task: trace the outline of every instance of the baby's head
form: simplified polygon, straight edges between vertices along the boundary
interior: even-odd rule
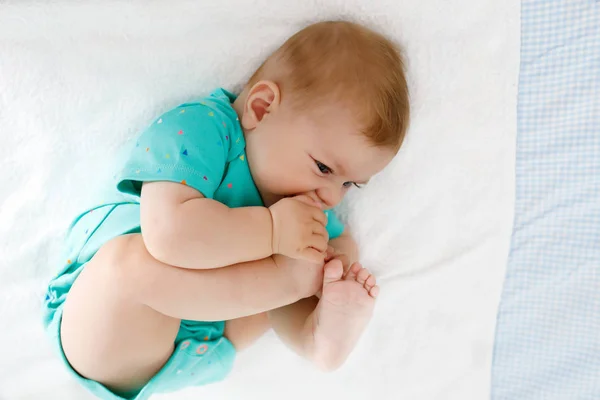
[[[247,157],[254,180],[267,206],[283,197],[299,194],[307,194],[327,208],[336,206],[350,188],[364,184],[390,162],[401,146],[409,121],[409,99],[402,59],[398,50],[388,39],[362,26],[347,22],[322,22],[307,27],[294,35],[272,54],[253,75],[234,105],[239,114],[247,144]]]

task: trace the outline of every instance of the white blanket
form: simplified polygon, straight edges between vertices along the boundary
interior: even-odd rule
[[[488,397],[495,317],[508,251],[512,221],[513,177],[519,34],[519,1],[513,0],[266,1],[97,1],[84,2],[5,1],[0,6],[0,295],[0,399],[91,399],[64,370],[42,331],[39,312],[46,283],[57,267],[62,235],[75,212],[95,202],[96,195],[111,178],[116,150],[159,113],[219,85],[237,91],[253,70],[283,40],[308,22],[343,17],[361,21],[395,38],[405,47],[409,62],[413,120],[406,144],[393,164],[364,189],[355,193],[346,204],[347,218],[361,247],[363,263],[378,276],[382,291],[373,321],[346,365],[334,374],[321,374],[286,349],[271,333],[239,357],[234,371],[225,382],[156,398],[189,399],[399,399],[422,400],[444,399],[479,400]]]

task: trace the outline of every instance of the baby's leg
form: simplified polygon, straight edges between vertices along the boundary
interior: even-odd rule
[[[379,289],[375,284],[375,278],[357,263],[353,264],[344,277],[342,263],[338,260],[333,260],[325,265],[322,294],[320,301],[315,297],[301,300],[296,303],[268,312],[272,326],[279,336],[286,344],[300,355],[312,361],[319,367],[325,370],[332,370],[341,366],[351,352],[371,317],[374,304]]]
[[[246,349],[271,328],[270,322],[266,312],[258,314],[227,321],[226,321],[224,334],[233,344],[237,351],[241,351]]]
[[[118,237],[105,244],[85,267],[71,289],[64,305],[61,327],[62,348],[71,366],[83,376],[100,382],[117,391],[130,391],[141,387],[161,368],[171,355],[181,319],[202,320],[227,320],[254,314],[299,300],[294,280],[298,277],[268,261],[247,263],[211,270],[187,270],[165,265],[152,258],[146,250],[140,234]],[[264,315],[232,322],[226,329],[226,334],[232,334],[232,344],[243,347],[252,339],[247,335],[235,335],[238,330],[246,331],[251,326],[257,336],[266,330]]]

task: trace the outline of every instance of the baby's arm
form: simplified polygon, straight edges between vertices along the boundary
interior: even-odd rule
[[[199,191],[185,185],[171,182],[152,182],[143,184],[141,196],[141,225],[144,242],[150,254],[163,263],[184,268],[199,269],[207,269],[221,267],[265,258],[272,255],[272,222],[269,210],[264,207],[252,207],[230,208],[217,201],[205,198]]]
[[[307,196],[298,196],[281,200],[269,208],[261,207],[230,208],[218,202],[204,197],[199,191],[181,184],[169,182],[152,182],[143,184],[141,196],[141,226],[145,245],[152,256],[167,264],[189,269],[208,269],[222,267],[238,263],[262,259],[277,254],[322,264],[327,250],[327,218],[320,208]]]

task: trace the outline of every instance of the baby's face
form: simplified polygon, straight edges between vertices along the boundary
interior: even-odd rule
[[[351,115],[341,107],[332,106],[319,115],[300,114],[289,109],[283,104],[275,112],[268,114],[254,130],[246,135],[247,147],[247,157],[253,178],[266,205],[269,206],[284,197],[302,194],[306,194],[322,204],[325,210],[336,206],[347,192],[356,186],[363,186],[375,174],[383,169],[392,159],[394,154],[391,150],[374,147],[359,131],[359,127],[352,123]]]

